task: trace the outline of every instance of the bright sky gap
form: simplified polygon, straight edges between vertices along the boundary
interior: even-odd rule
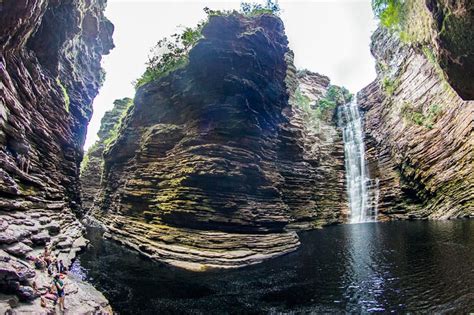
[[[301,69],[305,68],[329,76],[333,84],[346,86],[351,92],[356,92],[375,79],[375,65],[369,49],[370,37],[377,24],[372,12],[370,0],[345,0],[305,1],[279,1],[282,10],[281,17],[284,22],[291,49],[295,52],[295,65]],[[93,104],[94,114],[89,125],[85,148],[89,148],[97,139],[97,134],[103,114],[113,107],[113,101],[118,98],[133,97],[135,92],[131,82],[140,76],[145,71],[145,65],[150,49],[157,41],[174,33],[182,26],[194,26],[201,20],[205,18],[204,7],[215,9],[238,9],[241,1],[191,0],[147,0],[143,1],[109,0],[105,15],[115,24],[114,40],[116,48],[103,58],[103,66],[107,74],[106,80]]]

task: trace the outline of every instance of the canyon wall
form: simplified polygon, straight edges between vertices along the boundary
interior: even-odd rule
[[[441,219],[474,216],[474,101],[464,101],[450,85],[434,53],[429,46],[421,46],[400,41],[399,36],[383,28],[379,28],[372,37],[372,52],[377,62],[377,79],[358,94],[359,104],[365,113],[366,150],[371,178],[380,178],[380,188],[379,219],[395,219],[418,218]]]
[[[112,39],[113,25],[104,17],[105,1],[44,1],[4,0],[0,5],[0,184],[0,291],[17,294],[27,300],[35,297],[29,279],[36,274],[23,259],[36,251],[33,250],[49,242],[60,257],[68,262],[85,243],[82,237],[82,226],[75,217],[80,212],[79,171],[87,125],[92,113],[92,102],[104,78],[104,74],[100,66],[101,56],[108,53],[113,46]]]
[[[104,164],[101,190],[93,196],[88,192],[86,198],[95,199],[92,214],[106,226],[106,236],[133,248],[148,257],[190,269],[213,267],[239,267],[295,250],[300,243],[294,229],[310,228],[342,221],[345,215],[342,137],[336,128],[331,115],[319,125],[308,125],[304,112],[295,105],[295,91],[301,83],[301,93],[315,102],[325,94],[329,85],[329,78],[308,72],[298,78],[281,19],[267,14],[251,17],[232,14],[212,17],[202,31],[203,37],[190,52],[188,64],[164,77],[140,87],[114,138],[103,150]],[[83,182],[97,181],[99,175],[90,174],[83,176]]]
[[[432,21],[431,26],[433,28],[431,41],[440,66],[444,73],[447,81],[463,100],[474,100],[474,58],[474,2],[470,0],[458,0],[454,1],[446,0],[425,0],[425,5],[428,10]]]
[[[124,98],[115,100],[113,109],[106,112],[101,120],[101,125],[97,135],[98,135],[99,139],[87,152],[81,164],[81,177],[80,175],[82,191],[82,208],[84,213],[89,213],[92,209],[96,196],[101,186],[101,178],[103,171],[103,153],[106,147],[116,134],[120,125],[121,121],[132,104],[133,100],[129,98]]]

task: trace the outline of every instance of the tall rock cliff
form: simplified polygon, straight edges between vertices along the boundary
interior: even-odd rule
[[[83,1],[5,0],[0,3],[0,210],[0,245],[2,257],[1,263],[0,291],[15,291],[24,298],[31,298],[28,280],[34,273],[27,265],[17,261],[22,267],[15,271],[15,261],[29,255],[34,248],[49,242],[61,257],[70,260],[81,243],[82,227],[77,220],[74,212],[80,212],[79,169],[87,124],[92,113],[91,103],[98,91],[104,76],[100,66],[101,55],[108,53],[113,46],[112,39],[113,26],[104,16],[105,1]],[[7,256],[6,252],[18,258]]]
[[[374,34],[372,40],[372,52],[377,62],[377,79],[359,93],[358,97],[360,105],[365,112],[366,146],[371,176],[380,178],[380,218],[419,218],[442,219],[474,215],[474,101],[463,101],[450,85],[433,52],[429,47],[403,43],[398,36],[380,27]]]
[[[425,46],[429,48],[445,79],[463,100],[474,100],[474,62],[474,2],[470,0],[393,0],[373,1],[376,14],[381,18],[381,24],[393,31],[397,32],[404,43],[417,47]]]
[[[443,70],[447,80],[453,88],[463,100],[474,100],[474,58],[474,2],[470,0],[458,0],[454,1],[446,0],[426,0],[425,5],[428,10],[432,20],[432,27],[434,31],[432,42],[440,66]]]
[[[129,98],[124,98],[115,100],[113,109],[106,112],[101,120],[101,125],[98,134],[99,139],[87,152],[81,164],[81,172],[82,202],[82,208],[84,213],[89,213],[92,209],[96,196],[100,188],[101,178],[103,171],[103,160],[102,156],[105,148],[113,139],[115,137],[121,122],[127,111],[132,104],[133,100]]]
[[[188,65],[139,88],[132,106],[122,121],[115,140],[105,148],[101,190],[96,197],[95,215],[107,228],[107,236],[134,248],[146,256],[190,269],[210,267],[239,267],[294,250],[299,245],[298,237],[291,229],[305,228],[342,221],[344,213],[344,184],[341,135],[337,133],[331,114],[326,124],[332,136],[324,139],[322,131],[308,128],[303,111],[292,104],[299,81],[292,60],[282,22],[279,18],[266,14],[253,17],[232,14],[212,17],[202,31],[203,37],[190,52]],[[315,74],[307,74],[306,79],[305,97],[319,100],[329,87],[329,79]],[[326,176],[336,180],[325,187]],[[324,154],[316,147],[321,143],[325,146]],[[334,165],[324,159],[331,155]]]

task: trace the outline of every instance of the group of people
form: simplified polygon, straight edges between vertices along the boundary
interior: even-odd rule
[[[39,256],[35,258],[34,262],[36,268],[42,270],[47,269],[48,275],[53,277],[49,291],[45,296],[41,296],[41,304],[44,308],[46,306],[46,302],[44,298],[51,298],[53,294],[54,304],[58,304],[60,311],[64,311],[65,309],[64,301],[65,297],[65,288],[64,277],[67,272],[67,269],[64,265],[63,261],[56,258],[46,245],[43,253]]]

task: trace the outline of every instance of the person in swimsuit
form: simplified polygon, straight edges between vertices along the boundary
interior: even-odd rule
[[[43,258],[47,265],[49,268],[49,266],[52,261],[52,255],[47,245],[46,245],[44,249],[43,256]]]
[[[60,275],[58,274],[54,275],[53,284],[55,286],[58,299],[57,300],[59,304],[60,311],[64,311],[65,310],[64,301],[65,295],[65,291],[64,286],[65,288],[64,282],[60,279]]]

